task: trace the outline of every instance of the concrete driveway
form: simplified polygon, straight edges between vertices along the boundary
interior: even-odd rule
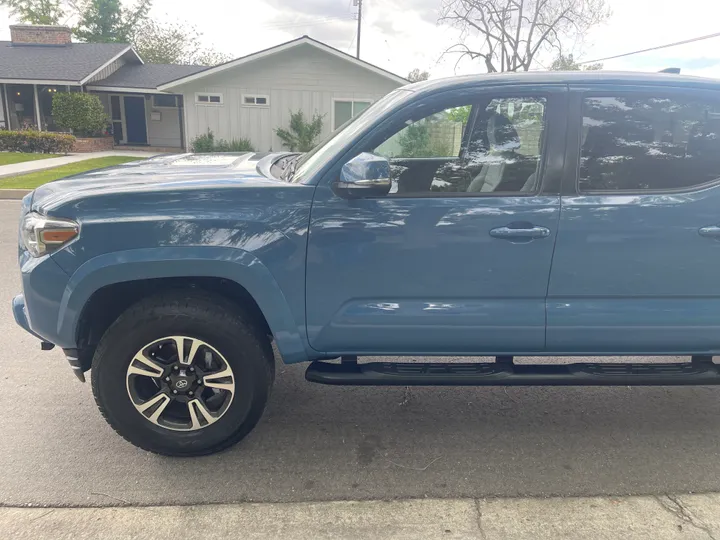
[[[15,326],[8,303],[21,287],[16,264],[16,222],[20,201],[0,201],[0,267],[5,273],[0,286],[0,348],[5,356],[0,363],[0,462],[2,466],[0,503],[7,505],[73,505],[175,504],[252,501],[310,501],[344,499],[449,498],[453,497],[650,494],[720,491],[720,388],[424,388],[347,388],[313,385],[303,380],[304,366],[278,366],[277,382],[267,411],[259,426],[245,441],[220,455],[191,459],[175,459],[156,456],[132,447],[112,431],[97,412],[88,384],[78,383],[59,351],[40,352],[38,342]]]

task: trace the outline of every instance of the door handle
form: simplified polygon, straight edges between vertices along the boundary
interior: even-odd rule
[[[706,237],[716,238],[720,238],[720,226],[712,225],[714,226],[709,226],[700,228],[698,232],[701,236]]]
[[[513,240],[518,239],[526,239],[528,240],[549,237],[550,231],[547,227],[533,226],[514,227],[506,226],[491,229],[489,233],[493,238]]]

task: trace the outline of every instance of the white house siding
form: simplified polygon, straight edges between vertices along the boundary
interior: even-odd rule
[[[229,139],[244,137],[249,138],[258,151],[283,149],[281,141],[274,133],[275,127],[288,127],[291,111],[302,110],[309,119],[315,112],[324,115],[323,136],[332,130],[333,99],[342,98],[375,101],[400,85],[397,82],[322,51],[310,45],[302,45],[189,83],[173,90],[184,95],[188,144],[198,135],[210,129],[216,138]],[[222,93],[223,105],[200,105],[195,103],[195,93]],[[269,95],[268,107],[243,105],[243,95]]]
[[[152,107],[153,101],[146,99],[146,117],[148,136],[148,142],[150,146],[165,147],[181,147],[181,135],[179,109],[176,107]],[[159,112],[161,116],[161,121],[151,120],[151,112]]]

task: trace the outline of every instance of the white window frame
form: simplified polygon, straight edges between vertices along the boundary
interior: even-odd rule
[[[335,123],[335,102],[352,102],[351,118],[355,118],[354,109],[354,103],[366,103],[370,105],[375,101],[369,98],[353,98],[334,97],[332,100],[331,121],[332,131],[336,130]]]
[[[241,106],[246,107],[264,108],[268,108],[270,104],[269,96],[262,94],[242,94],[241,99]],[[251,98],[255,99],[260,98],[264,98],[267,102],[263,104],[251,103],[246,103],[246,98]]]
[[[168,95],[168,97],[173,97],[175,102],[175,105],[171,106],[160,105],[156,105],[155,102],[156,97],[161,94],[153,94],[151,98],[152,100],[152,107],[150,108],[156,109],[154,108],[174,109],[178,108],[177,105],[177,96],[175,95],[171,95],[165,94],[163,95]]]
[[[195,92],[195,105],[206,106],[223,106],[224,102],[223,93],[207,92]],[[219,103],[209,102],[205,102],[199,101],[199,96],[208,96],[208,100],[212,97],[219,97]]]

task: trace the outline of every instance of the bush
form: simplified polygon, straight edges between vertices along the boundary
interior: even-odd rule
[[[59,127],[69,130],[76,135],[89,137],[101,135],[107,127],[110,121],[98,96],[90,94],[75,92],[63,92],[53,94],[52,111],[53,119]]]
[[[229,142],[223,139],[215,140],[213,132],[209,129],[206,134],[201,135],[195,138],[191,143],[191,150],[196,153],[219,152],[251,152],[255,151],[249,139],[245,138],[233,139]]]
[[[214,147],[214,152],[251,152],[255,151],[249,139],[245,138],[238,139],[233,139],[229,142],[220,138],[216,143]]]
[[[290,122],[289,129],[277,128],[275,130],[276,135],[283,141],[283,145],[289,148],[290,151],[295,151],[306,152],[312,149],[315,145],[316,139],[322,131],[324,115],[314,114],[311,120],[307,122],[302,111],[298,110],[296,113],[290,112]]]
[[[72,135],[63,133],[43,132],[35,130],[12,131],[4,130],[0,130],[0,151],[34,153],[66,153],[72,150],[76,138]]]

